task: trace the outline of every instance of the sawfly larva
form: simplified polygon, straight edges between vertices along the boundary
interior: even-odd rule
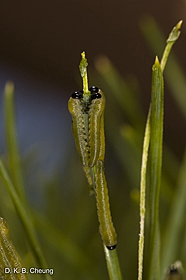
[[[72,129],[76,144],[77,149],[83,166],[88,167],[93,167],[96,163],[98,159],[104,160],[105,150],[104,124],[104,120],[105,98],[103,92],[99,89],[94,86],[89,89],[91,93],[89,101],[85,102],[83,98],[83,91],[77,91],[73,93],[69,100],[68,105],[68,109],[72,116],[72,123],[73,121]]]

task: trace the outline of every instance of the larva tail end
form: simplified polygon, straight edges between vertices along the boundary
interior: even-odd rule
[[[106,246],[108,250],[114,250],[116,248],[116,244],[111,246]]]

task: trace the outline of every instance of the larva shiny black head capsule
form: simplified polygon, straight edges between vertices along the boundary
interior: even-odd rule
[[[184,279],[183,274],[183,269],[181,261],[176,261],[175,263],[170,265],[167,270],[166,273],[164,280],[182,280]]]

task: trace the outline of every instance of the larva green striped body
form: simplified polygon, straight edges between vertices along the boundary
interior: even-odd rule
[[[72,116],[72,123],[73,121],[72,129],[76,144],[77,149],[80,157],[81,162],[83,166],[89,166],[89,150],[87,136],[85,130],[84,118],[83,115],[81,103],[80,99],[73,99],[71,96],[68,103],[68,109]]]
[[[69,100],[68,105],[68,109],[72,116],[73,125],[72,126],[73,133],[75,140],[77,149],[83,166],[86,167],[93,167],[96,163],[98,159],[104,160],[105,150],[104,124],[104,117],[105,99],[104,95],[100,89],[99,91],[96,87],[97,91],[91,94],[89,102],[85,103],[83,100],[83,94],[80,92],[75,92]],[[88,128],[86,132],[86,126],[85,124],[87,120],[87,126]]]
[[[105,107],[105,98],[102,92],[101,94],[101,98],[99,99],[94,99],[89,107],[89,113],[88,111],[89,117],[89,141],[90,151],[89,166],[92,167],[97,163],[98,158],[104,160],[105,150],[104,128],[104,115],[103,115]]]
[[[108,193],[107,184],[104,172],[104,164],[102,161],[98,160],[96,164],[96,195],[97,205],[98,217],[100,225],[100,233],[103,241],[107,248],[111,250],[116,248],[117,241],[117,237],[113,224],[111,215],[110,208]]]

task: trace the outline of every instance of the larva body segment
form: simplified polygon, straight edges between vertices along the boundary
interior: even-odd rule
[[[75,99],[71,97],[70,98],[68,102],[68,109],[72,116],[72,123],[73,121],[72,130],[73,134],[75,139],[76,145],[80,158],[81,162],[83,166],[89,166],[89,149],[87,140],[87,136],[85,130],[84,120],[83,116],[81,103],[80,99]]]
[[[103,161],[104,163],[105,153],[105,140],[104,125],[104,112],[101,117],[100,128],[100,147],[99,156],[99,160]]]
[[[98,217],[100,225],[99,230],[100,228],[100,233],[103,241],[107,248],[111,250],[116,248],[117,241],[117,237],[113,224],[111,215],[110,208],[108,193],[107,184],[104,172],[104,164],[102,161],[98,160],[96,164],[96,193],[97,207]]]
[[[105,98],[103,93],[99,90],[98,94],[101,94],[101,98],[92,100],[91,104],[90,104],[88,113],[89,117],[89,139],[90,153],[89,166],[92,167],[96,164],[96,162],[100,156],[101,153],[101,158],[104,158],[105,143],[104,138],[104,128],[103,115],[105,107]]]

